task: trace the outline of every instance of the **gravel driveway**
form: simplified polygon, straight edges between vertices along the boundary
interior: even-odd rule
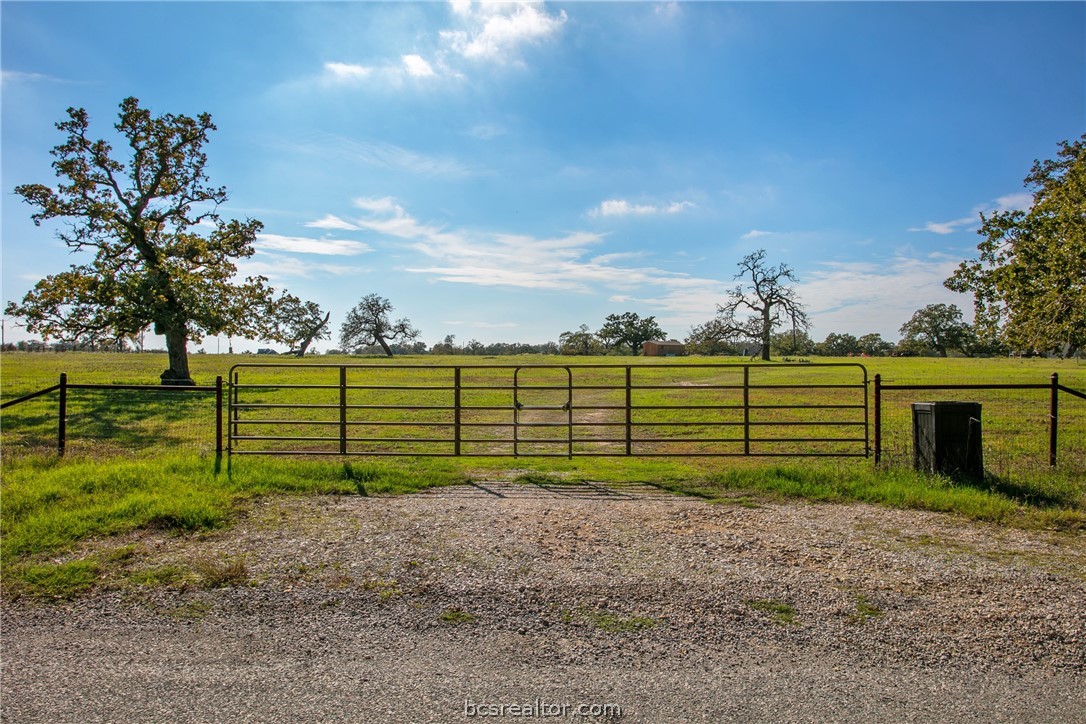
[[[2,715],[3,721],[240,721],[463,722],[476,720],[680,722],[767,721],[1082,721],[1086,716],[1086,536],[975,525],[949,516],[860,505],[712,504],[643,487],[539,486],[482,483],[405,497],[267,497],[251,503],[236,527],[191,538],[148,533],[98,544],[98,552],[126,544],[129,581],[66,604],[3,603]]]

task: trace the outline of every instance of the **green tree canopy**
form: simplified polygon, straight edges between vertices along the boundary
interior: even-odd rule
[[[55,124],[68,138],[52,150],[54,168],[60,183],[54,188],[39,184],[19,185],[14,191],[37,210],[31,215],[36,225],[55,218],[68,221],[56,236],[74,251],[93,251],[94,259],[40,280],[19,304],[9,303],[5,313],[25,319],[27,328],[44,336],[64,339],[132,337],[149,326],[166,338],[170,367],[162,374],[163,383],[191,385],[187,355],[188,340],[199,342],[204,334],[261,335],[265,312],[271,307],[271,292],[262,276],[235,283],[236,259],[253,255],[252,243],[262,226],[258,220],[223,221],[217,207],[228,199],[226,189],[208,186],[203,147],[214,125],[206,112],[195,118],[170,114],[152,116],[134,97],[122,101],[116,131],[124,141],[122,161],[108,141],[89,138],[89,117],[84,109],[68,108],[68,120]],[[194,233],[193,229],[211,227],[206,235]]]
[[[905,343],[918,343],[936,351],[941,356],[946,357],[949,350],[969,351],[972,347],[973,339],[972,327],[963,322],[962,310],[955,305],[933,304],[916,311],[908,322],[902,325],[899,331]]]
[[[388,318],[393,306],[390,301],[375,294],[369,294],[349,311],[340,331],[341,344],[348,352],[362,346],[378,344],[389,358],[394,354],[388,342],[403,342],[415,340],[421,333],[405,318],[393,322]]]
[[[945,283],[951,290],[974,294],[975,325],[982,343],[989,347],[1000,341],[1015,349],[1043,352],[1056,351],[1067,357],[1086,346],[1086,134],[1073,143],[1061,142],[1056,160],[1036,161],[1023,183],[1034,194],[1030,211],[1004,211],[981,217],[984,240],[978,246],[980,258],[964,261]]]
[[[628,349],[630,354],[637,355],[640,351],[643,343],[647,341],[664,338],[666,334],[658,325],[653,315],[642,319],[638,314],[631,312],[620,314],[613,314],[606,317],[603,327],[597,332],[597,336],[607,349],[614,349],[624,347]]]

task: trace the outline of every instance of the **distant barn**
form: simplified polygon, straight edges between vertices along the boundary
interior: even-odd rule
[[[668,340],[666,341],[647,341],[642,344],[642,351],[644,356],[681,356],[685,355],[685,344],[676,340]]]

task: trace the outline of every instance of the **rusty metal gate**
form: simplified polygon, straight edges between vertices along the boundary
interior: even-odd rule
[[[863,457],[869,456],[868,374],[861,364],[748,364],[676,363],[620,365],[424,365],[395,363],[354,365],[261,363],[235,365],[230,372],[227,448],[230,455],[494,456],[537,457],[614,456],[818,456]]]

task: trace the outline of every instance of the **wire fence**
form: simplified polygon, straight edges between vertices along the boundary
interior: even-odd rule
[[[51,453],[89,455],[102,457],[160,452],[164,449],[192,451],[204,454],[221,453],[221,380],[216,387],[189,387],[171,388],[162,386],[69,384],[62,374],[60,384],[4,402],[0,426],[0,437],[4,456]]]
[[[990,382],[987,386],[966,380],[935,380],[928,376],[921,378],[877,379],[879,406],[877,463],[887,467],[910,467],[914,465],[913,402],[972,402],[980,404],[983,465],[987,472],[1000,476],[1031,474],[1048,469],[1054,461],[1059,471],[1073,475],[1086,475],[1086,402],[1081,391],[1060,385],[1058,381],[1038,379],[1034,382]],[[1053,418],[1053,394],[1057,416]]]
[[[221,451],[225,435],[220,426],[228,405],[215,403],[221,393],[213,387],[166,389],[159,386],[67,384],[64,395],[55,384],[44,394],[20,401],[13,395],[40,392],[5,380],[4,410],[0,416],[0,442],[4,456],[64,452],[84,455],[105,456],[157,453],[165,449],[211,454]],[[1049,378],[978,379],[974,376],[936,377],[927,372],[913,376],[884,377],[881,381],[879,430],[877,441],[879,464],[886,467],[910,467],[914,464],[912,403],[950,400],[976,402],[981,404],[983,463],[987,472],[1006,477],[1048,470],[1052,453],[1052,387]],[[1086,477],[1086,400],[1080,396],[1086,388],[1086,375],[1069,374],[1060,380],[1057,409],[1055,456],[1060,473]],[[585,430],[609,431],[610,411],[605,410]],[[955,385],[969,385],[970,389],[936,389]],[[584,404],[575,398],[576,407]]]

